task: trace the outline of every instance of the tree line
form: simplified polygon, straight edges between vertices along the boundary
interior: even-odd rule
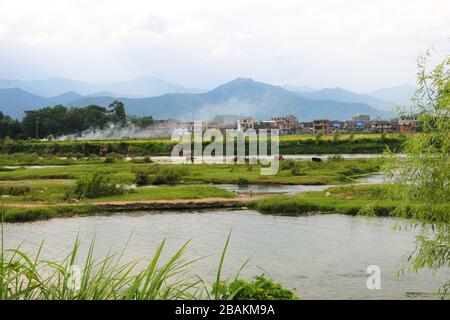
[[[123,103],[119,101],[114,101],[106,108],[95,105],[91,105],[84,107],[66,107],[62,105],[58,105],[53,107],[47,107],[36,110],[31,110],[25,111],[25,117],[21,120],[14,119],[0,111],[0,139],[7,137],[15,139],[21,139],[36,138],[40,139],[52,136],[57,136],[80,133],[87,130],[94,129],[103,129],[111,124],[121,127],[133,125],[143,128],[154,124],[154,120],[151,116],[137,117],[133,117],[127,116]]]

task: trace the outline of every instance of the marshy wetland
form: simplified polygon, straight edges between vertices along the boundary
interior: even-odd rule
[[[425,271],[396,275],[404,263],[407,269],[407,256],[414,248],[414,239],[418,233],[413,229],[394,231],[393,226],[402,222],[389,216],[396,203],[387,196],[390,186],[379,172],[385,161],[383,157],[357,157],[327,156],[320,162],[311,162],[311,156],[304,156],[299,160],[286,159],[280,162],[280,171],[275,176],[260,176],[260,165],[240,164],[182,164],[171,165],[140,157],[125,160],[120,157],[97,157],[74,159],[35,156],[30,162],[30,154],[5,155],[1,160],[0,186],[5,248],[19,248],[32,256],[42,245],[41,258],[49,260],[62,259],[77,239],[83,239],[77,253],[81,261],[90,256],[89,239],[95,238],[95,251],[91,257],[99,259],[112,252],[119,252],[127,244],[123,254],[123,260],[143,259],[134,272],[145,270],[145,262],[157,253],[160,244],[165,240],[165,247],[160,257],[160,261],[169,261],[186,242],[190,241],[182,257],[188,261],[196,261],[195,268],[186,272],[192,276],[201,275],[203,282],[214,283],[223,246],[231,230],[231,241],[222,268],[223,274],[230,275],[250,259],[240,274],[245,280],[261,274],[276,281],[302,299],[322,298],[327,299],[438,298],[436,292],[449,275],[446,271],[436,273]],[[366,268],[376,262],[382,269],[382,290],[368,290],[366,286]],[[368,220],[358,214],[369,206],[377,216]],[[171,298],[199,298],[186,295]]]

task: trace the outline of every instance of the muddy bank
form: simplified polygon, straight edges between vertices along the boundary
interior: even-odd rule
[[[258,199],[260,197],[247,197],[245,198],[217,198],[195,199],[164,200],[138,201],[115,201],[94,203],[96,206],[108,212],[129,211],[152,210],[188,210],[209,209],[232,208],[238,208],[246,206],[249,203]]]

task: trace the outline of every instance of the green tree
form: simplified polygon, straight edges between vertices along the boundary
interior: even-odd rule
[[[418,113],[422,128],[421,132],[407,137],[403,152],[407,157],[400,162],[393,158],[388,163],[386,170],[394,183],[390,196],[396,200],[397,206],[393,213],[396,216],[405,218],[412,227],[420,228],[420,235],[417,236],[416,247],[410,258],[413,272],[425,268],[436,270],[450,267],[450,234],[449,230],[450,216],[450,163],[449,158],[450,144],[450,56],[430,70],[428,66],[430,50],[423,56],[418,58],[418,83],[419,87],[412,101],[414,105],[413,112]],[[443,285],[440,292],[443,296],[447,295],[450,287],[450,280]],[[397,169],[401,171],[399,177],[394,178],[394,173]]]
[[[135,117],[131,119],[132,124],[140,128],[146,128],[152,126],[155,122],[152,116],[143,116],[141,117]]]
[[[19,137],[22,133],[20,122],[6,115],[4,115],[0,110],[0,138],[11,137],[15,138]]]
[[[112,123],[113,123],[121,127],[125,127],[127,124],[127,119],[124,105],[122,102],[118,101],[113,101],[108,107],[110,114],[111,112],[111,117]]]

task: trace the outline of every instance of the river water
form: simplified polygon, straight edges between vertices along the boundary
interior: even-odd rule
[[[313,191],[322,191],[335,186],[333,185],[297,185],[269,184],[265,185],[251,184],[247,185],[225,184],[218,184],[217,187],[230,191],[235,192],[239,196],[245,197],[250,195],[267,194],[271,193],[275,194],[294,195],[298,193]],[[384,174],[379,173],[358,178],[357,182],[353,184],[380,184],[387,183]]]
[[[375,218],[369,221],[363,218],[333,214],[298,217],[263,215],[251,210],[219,211],[198,212],[129,213],[107,216],[79,217],[27,223],[5,224],[5,245],[10,248],[22,244],[23,250],[32,251],[37,249],[41,241],[45,239],[43,257],[50,258],[63,258],[78,234],[81,239],[86,239],[81,249],[84,255],[90,240],[95,234],[97,255],[102,258],[108,251],[119,252],[132,235],[123,260],[149,258],[163,239],[167,240],[164,257],[168,258],[188,240],[192,240],[186,255],[186,259],[208,257],[196,263],[192,271],[208,281],[212,281],[220,255],[228,234],[232,229],[231,242],[225,263],[225,274],[229,275],[238,269],[247,258],[251,258],[249,267],[244,270],[243,276],[247,278],[263,273],[278,281],[304,299],[322,298],[327,299],[387,299],[438,298],[434,294],[440,285],[450,277],[449,271],[433,274],[428,271],[396,277],[396,273],[414,246],[415,231],[393,231],[392,226],[397,222],[390,218]],[[381,270],[381,290],[369,290],[366,285],[367,276],[366,270],[369,265],[378,265]]]

